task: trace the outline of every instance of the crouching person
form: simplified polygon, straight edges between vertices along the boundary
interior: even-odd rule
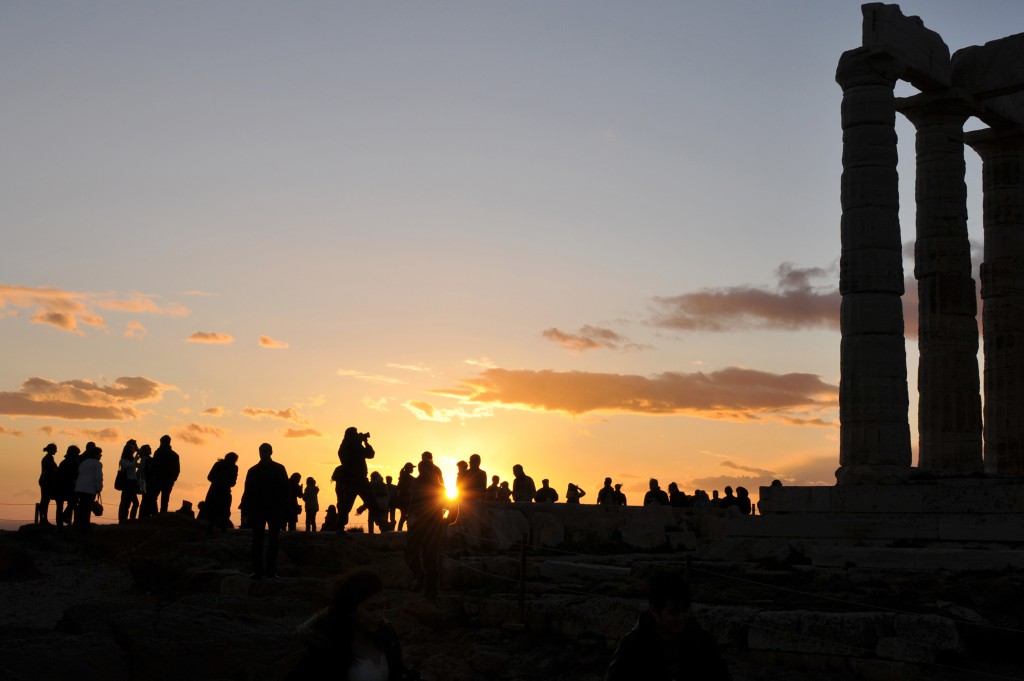
[[[641,614],[636,625],[619,643],[605,677],[605,681],[627,681],[641,679],[648,681],[672,681],[683,679],[698,681],[730,681],[729,672],[717,649],[714,639],[693,620],[690,614],[690,596],[688,583],[678,575],[660,572],[651,578],[649,586],[649,609]]]
[[[382,582],[376,574],[368,570],[357,570],[342,576],[333,585],[330,604],[299,627],[299,634],[306,646],[297,665],[288,676],[288,681],[308,681],[312,679],[342,679],[346,681],[417,681],[420,677],[419,673],[405,666],[402,659],[398,636],[389,621],[384,617],[385,601]]]

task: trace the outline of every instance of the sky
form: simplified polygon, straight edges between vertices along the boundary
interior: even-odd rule
[[[330,477],[345,428],[369,432],[377,454],[370,467],[390,476],[428,449],[451,479],[457,462],[479,452],[485,471],[510,480],[513,463],[563,493],[570,481],[595,495],[608,475],[638,504],[651,477],[692,490],[769,484],[834,484],[838,465],[840,89],[833,79],[841,52],[860,46],[861,5],[844,0],[681,2],[300,2],[3,2],[0,8],[0,357],[0,523],[31,519],[42,446],[99,443],[110,480],[125,439],[153,445],[169,433],[183,466],[171,505],[204,498],[210,465],[230,450],[239,453],[242,476],[266,441],[287,469],[318,480],[322,509],[334,499]],[[1017,0],[901,2],[953,50],[1024,31],[1024,5]],[[903,242],[913,241],[913,128],[899,119]],[[968,149],[969,232],[981,244],[980,161]],[[916,423],[916,343],[910,322],[907,339],[912,425]]]

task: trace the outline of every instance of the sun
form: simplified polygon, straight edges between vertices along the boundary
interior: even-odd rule
[[[446,495],[448,499],[452,500],[457,499],[458,495],[458,490],[453,482],[448,482],[450,483],[446,483]]]

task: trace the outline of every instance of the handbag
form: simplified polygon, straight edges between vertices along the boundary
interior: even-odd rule
[[[117,472],[115,477],[114,484],[115,490],[122,491],[125,487],[126,476],[126,472],[122,469]]]
[[[98,516],[102,516],[103,512],[103,508],[101,495],[97,494],[91,504],[91,511],[92,515]]]

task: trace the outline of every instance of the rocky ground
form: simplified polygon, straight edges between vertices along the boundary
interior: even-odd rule
[[[643,583],[651,570],[668,567],[689,571],[695,586],[695,616],[717,637],[736,680],[1023,678],[1021,616],[1024,607],[1024,579],[1019,573],[933,574],[811,570],[798,559],[757,564],[686,560],[687,552],[638,553],[606,547],[600,555],[532,549],[527,558],[524,611],[520,611],[519,551],[475,550],[453,545],[446,562],[444,591],[434,604],[411,590],[402,552],[404,534],[338,540],[337,536],[294,533],[282,536],[281,579],[256,582],[247,579],[248,532],[208,533],[192,521],[172,515],[124,526],[94,527],[87,537],[31,526],[0,534],[0,678],[14,681],[59,679],[150,680],[208,679],[274,681],[285,677],[299,648],[293,630],[323,605],[332,576],[356,566],[371,566],[387,584],[390,616],[403,641],[406,660],[434,681],[489,678],[530,681],[601,679],[615,640],[631,626],[642,606]]]

